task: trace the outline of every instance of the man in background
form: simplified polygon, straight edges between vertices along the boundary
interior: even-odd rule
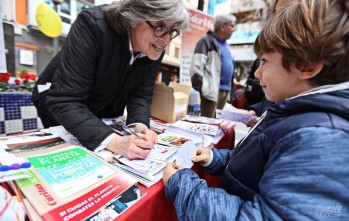
[[[215,109],[223,109],[227,101],[231,85],[231,81],[234,71],[234,66],[233,61],[228,44],[225,41],[230,38],[232,34],[236,29],[236,17],[230,14],[226,14],[224,15],[219,15],[215,17],[214,26],[214,32],[208,31],[204,37],[200,39],[195,48],[190,70],[192,85],[194,89],[200,92],[201,102],[200,109],[201,107],[201,116],[210,117],[215,117]]]

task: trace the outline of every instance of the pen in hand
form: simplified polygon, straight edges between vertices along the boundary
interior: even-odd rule
[[[129,129],[127,126],[123,125],[122,124],[122,129],[131,135],[134,135],[139,138],[144,140],[144,139]]]

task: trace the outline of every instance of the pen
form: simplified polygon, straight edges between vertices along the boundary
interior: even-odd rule
[[[122,124],[122,129],[128,133],[134,135],[139,138],[142,139],[144,139],[129,129],[127,126],[123,125]]]

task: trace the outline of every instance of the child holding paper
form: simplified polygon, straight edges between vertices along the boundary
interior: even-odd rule
[[[202,164],[209,173],[222,175],[221,188],[208,188],[205,181],[200,179],[194,172],[174,164],[168,164],[164,172],[165,193],[167,198],[174,203],[179,220],[317,220],[330,217],[331,220],[345,220],[349,215],[349,171],[347,165],[349,158],[349,0],[301,0],[293,3],[278,12],[269,19],[255,42],[254,49],[262,61],[255,75],[260,81],[267,99],[273,102],[259,121],[244,139],[239,143],[234,151],[213,149],[209,151],[199,148],[193,161]]]

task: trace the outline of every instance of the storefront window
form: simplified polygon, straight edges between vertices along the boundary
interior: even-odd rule
[[[60,16],[63,22],[70,24],[71,24],[71,3],[70,1],[72,0],[64,0],[60,5],[59,7],[60,9],[58,13]],[[54,8],[54,4],[52,0],[44,0],[44,2],[51,6],[53,8]]]

